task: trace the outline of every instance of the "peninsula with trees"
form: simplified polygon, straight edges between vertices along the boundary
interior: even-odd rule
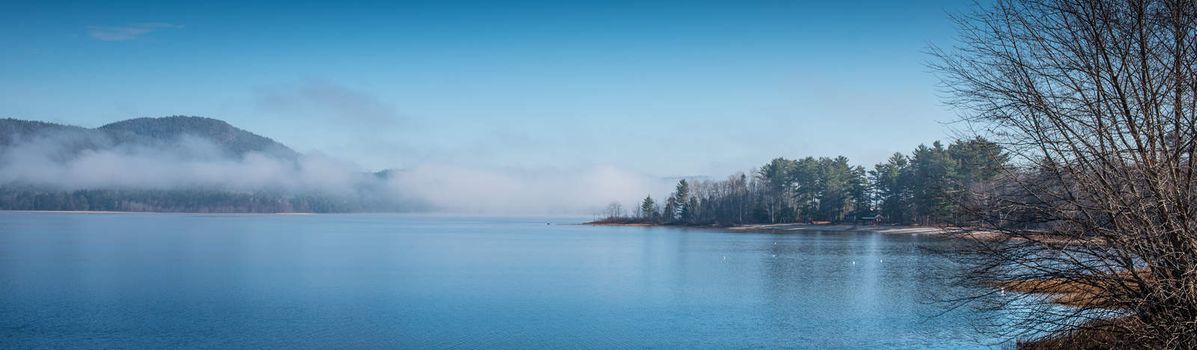
[[[732,226],[762,224],[807,223],[935,225],[964,225],[976,221],[970,214],[969,204],[986,199],[977,195],[983,189],[992,187],[995,180],[1009,165],[1009,157],[997,143],[978,137],[954,141],[947,145],[937,141],[928,146],[920,145],[909,154],[895,153],[886,162],[875,165],[870,169],[852,163],[844,156],[794,159],[777,158],[755,170],[732,175],[723,180],[713,181],[680,179],[667,198],[646,197],[629,212],[621,203],[612,203],[594,224],[676,225],[689,226]]]

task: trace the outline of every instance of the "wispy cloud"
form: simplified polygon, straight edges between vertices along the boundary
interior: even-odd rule
[[[327,81],[312,80],[304,82],[255,88],[250,102],[257,113],[288,120],[304,125],[308,130],[293,129],[309,138],[314,130],[319,129],[321,140],[340,140],[324,147],[324,150],[342,154],[356,154],[353,160],[376,167],[389,167],[396,166],[409,156],[397,150],[409,147],[403,135],[408,135],[415,127],[412,119],[405,116],[389,101],[371,92]]]
[[[341,122],[357,125],[377,131],[379,127],[390,127],[403,119],[393,106],[378,97],[367,92],[345,86],[323,81],[309,81],[293,86],[255,88],[254,103],[260,110],[288,114],[304,111],[314,112],[334,118]]]
[[[96,40],[107,41],[125,41],[137,39],[147,34],[161,30],[182,28],[182,25],[160,22],[149,22],[147,23],[137,23],[120,26],[91,26],[87,28],[89,35]]]

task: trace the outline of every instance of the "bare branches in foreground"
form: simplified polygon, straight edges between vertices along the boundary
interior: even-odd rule
[[[990,233],[973,241],[960,257],[970,266],[964,280],[994,286],[985,293],[957,300],[982,308],[1005,309],[1014,314],[989,320],[1012,336],[1102,334],[1078,338],[1090,343],[1055,345],[1097,347],[1197,348],[1197,221],[1193,150],[1197,129],[1194,118],[1197,107],[1197,1],[1162,1],[1025,0],[1000,2],[959,20],[962,36],[960,47],[934,51],[940,60],[932,67],[940,73],[953,105],[961,109],[970,125],[1004,146],[1018,166],[1007,173],[970,209]]]

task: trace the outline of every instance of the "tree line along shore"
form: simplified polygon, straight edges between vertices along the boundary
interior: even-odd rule
[[[885,162],[875,165],[870,169],[852,164],[844,156],[794,159],[777,158],[747,173],[738,173],[718,181],[680,180],[672,193],[662,200],[648,196],[628,212],[620,202],[611,203],[594,224],[678,225],[689,226],[733,226],[800,223],[864,225],[880,224],[933,226],[940,225],[967,225],[976,221],[970,215],[969,204],[981,200],[976,194],[989,187],[998,175],[1009,169],[1009,158],[1000,145],[980,137],[955,141],[946,146],[940,142],[918,146],[909,155],[896,153]]]

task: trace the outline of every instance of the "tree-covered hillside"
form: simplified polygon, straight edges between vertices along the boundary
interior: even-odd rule
[[[355,170],[333,160],[304,156],[276,141],[233,126],[221,120],[198,117],[172,116],[160,118],[137,118],[91,128],[15,119],[0,119],[0,210],[60,210],[200,212],[341,212],[410,210],[418,206],[409,200],[400,200],[387,184],[389,172],[371,173]]]
[[[185,136],[196,137],[209,141],[220,147],[222,151],[238,156],[251,152],[259,152],[287,158],[294,158],[299,155],[290,148],[271,139],[233,126],[221,120],[201,117],[173,116],[158,118],[137,118],[111,123],[100,127],[94,130],[111,138],[116,144],[171,141]]]
[[[155,147],[174,142],[184,137],[194,137],[211,143],[227,154],[238,156],[251,152],[258,152],[284,158],[296,158],[299,154],[288,147],[273,140],[233,126],[223,121],[211,118],[182,116],[171,116],[158,118],[138,118],[112,123],[92,129],[75,126],[16,119],[0,119],[0,151],[23,142],[38,141],[42,139],[57,143],[71,143],[73,151],[92,150],[123,146],[134,146]]]

